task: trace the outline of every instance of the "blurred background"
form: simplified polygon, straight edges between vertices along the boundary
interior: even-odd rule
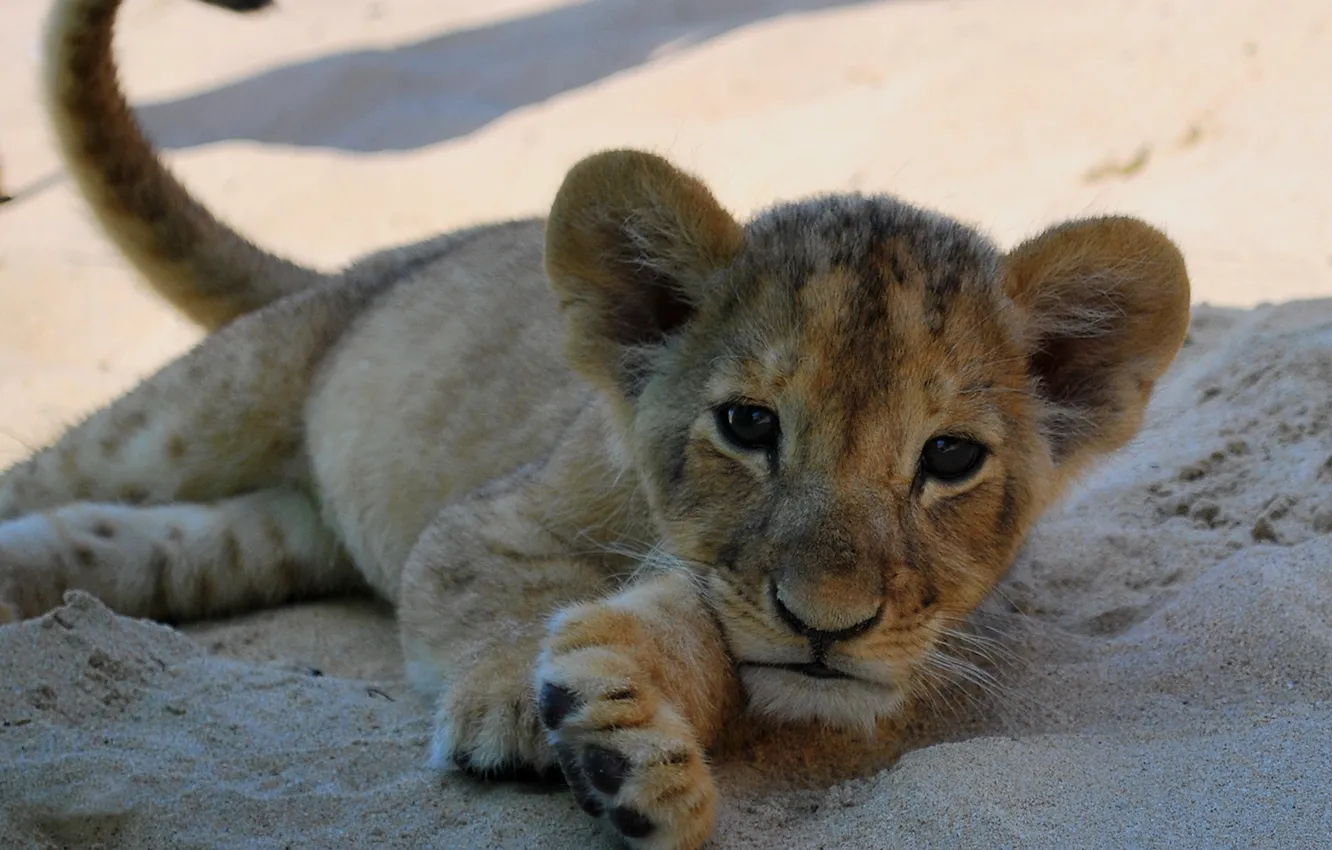
[[[591,150],[634,145],[662,153],[701,175],[732,210],[745,215],[778,200],[824,191],[890,192],[970,221],[1007,245],[1061,218],[1113,211],[1145,216],[1180,242],[1190,263],[1196,301],[1234,307],[1332,294],[1332,5],[1324,0],[777,0],[288,0],[261,14],[240,16],[187,0],[126,0],[117,46],[127,88],[144,124],[180,176],[209,206],[268,248],[330,268],[366,251],[476,222],[542,214],[568,165]],[[119,256],[98,234],[63,174],[39,102],[39,45],[48,0],[5,0],[0,40],[0,160],[9,203],[0,206],[0,465],[16,458],[193,342],[197,332],[143,291]]]

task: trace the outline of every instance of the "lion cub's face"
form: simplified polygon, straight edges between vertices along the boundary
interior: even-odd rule
[[[708,587],[754,706],[784,717],[816,716],[854,725],[893,710],[939,634],[967,615],[1003,574],[1030,519],[1051,486],[1051,459],[1038,434],[1038,408],[1031,398],[1020,322],[1001,285],[999,255],[988,243],[954,223],[882,199],[832,199],[776,209],[747,228],[744,248],[714,282],[718,296],[661,356],[635,407],[633,436],[656,507],[675,551],[709,576]]]
[[[1166,239],[1140,223],[1117,218],[1060,227],[1005,257],[983,238],[957,223],[886,198],[831,198],[776,208],[741,229],[695,181],[650,156],[621,153],[592,158],[571,171],[551,216],[548,265],[571,322],[570,357],[610,395],[661,528],[680,561],[702,574],[754,707],[778,717],[864,726],[896,710],[942,633],[967,616],[1003,575],[1031,522],[1089,457],[1124,443],[1136,429],[1150,388],[1181,342],[1187,319],[1187,282],[1177,253]]]

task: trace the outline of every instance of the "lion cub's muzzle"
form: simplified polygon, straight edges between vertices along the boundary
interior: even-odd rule
[[[782,594],[777,582],[773,581],[768,584],[769,603],[787,629],[806,640],[809,647],[809,660],[786,662],[745,662],[749,665],[789,671],[816,679],[853,679],[858,678],[829,664],[829,653],[836,645],[854,640],[875,628],[883,618],[884,608],[881,603],[874,614],[845,628],[835,629],[822,629],[810,624],[796,606],[789,605],[782,598]]]
[[[824,629],[814,624],[814,618],[800,612],[798,607],[794,609],[783,600],[777,582],[769,582],[769,599],[777,615],[789,630],[808,640],[814,652],[815,663],[827,656],[827,650],[836,643],[857,638],[883,621],[883,606],[882,601],[871,615],[842,629]]]
[[[764,619],[768,625],[766,636],[741,626],[730,634],[742,679],[752,707],[764,714],[783,720],[817,720],[837,726],[866,729],[878,718],[894,713],[901,704],[905,691],[902,665],[896,659],[876,658],[870,649],[889,614],[883,597],[873,604],[872,615],[838,628],[818,628],[820,624],[801,603],[801,595],[784,593],[779,579],[768,581]]]

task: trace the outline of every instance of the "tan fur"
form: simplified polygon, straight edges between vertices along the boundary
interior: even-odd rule
[[[69,169],[104,229],[126,256],[164,297],[205,328],[213,329],[278,298],[326,280],[322,274],[295,265],[250,244],[197,203],[172,176],[160,167],[156,154],[135,123],[119,88],[115,67],[110,57],[114,17],[120,2],[57,2],[47,26],[47,92],[54,131]],[[267,3],[207,1],[239,9],[256,8]]]
[[[229,325],[0,479],[0,619],[38,615],[70,588],[90,589],[119,611],[162,618],[200,617],[366,583],[397,606],[410,677],[439,702],[434,758],[482,775],[561,768],[581,805],[639,848],[697,848],[711,832],[718,803],[706,751],[739,711],[867,729],[899,711],[937,655],[940,636],[964,620],[1001,577],[1031,524],[1087,462],[1132,438],[1153,385],[1180,346],[1188,319],[1188,282],[1178,250],[1156,230],[1127,218],[1063,224],[1004,255],[969,228],[888,197],[835,196],[780,206],[741,225],[696,180],[653,155],[621,151],[593,155],[570,170],[546,222],[518,222],[471,230],[366,258],[338,275],[320,276],[271,257],[217,223],[171,179],[137,130],[115,85],[109,33],[117,0],[62,0],[51,19],[51,104],[67,158],[101,220],[154,286],[208,325]],[[953,483],[923,472],[922,447],[937,437],[964,437],[986,447],[975,473]],[[724,435],[718,412],[739,401],[773,409],[781,436],[767,449],[746,449]]]

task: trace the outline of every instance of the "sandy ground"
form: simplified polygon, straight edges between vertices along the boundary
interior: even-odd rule
[[[1332,8],[1323,0],[969,0],[586,0],[285,0],[275,13],[245,20],[179,0],[130,0],[119,40],[128,84],[145,122],[188,184],[249,234],[300,259],[331,267],[367,249],[471,223],[542,211],[568,164],[593,148],[636,144],[665,153],[704,176],[742,214],[778,199],[824,190],[891,191],[973,221],[1007,244],[1061,217],[1122,210],[1160,223],[1185,249],[1199,305],[1189,345],[1161,388],[1142,438],[1099,470],[1039,528],[983,622],[999,640],[993,693],[949,693],[902,741],[865,742],[793,732],[731,745],[719,771],[726,794],[718,848],[1321,847],[1332,833],[1332,336]],[[368,601],[320,603],[177,631],[115,616],[84,596],[54,614],[0,631],[0,847],[610,847],[562,791],[482,785],[425,771],[426,710],[401,680],[390,612]],[[13,202],[0,207],[0,464],[17,458],[195,341],[196,332],[151,298],[97,232],[61,173],[36,98],[40,0],[6,0],[0,36],[0,156]]]

